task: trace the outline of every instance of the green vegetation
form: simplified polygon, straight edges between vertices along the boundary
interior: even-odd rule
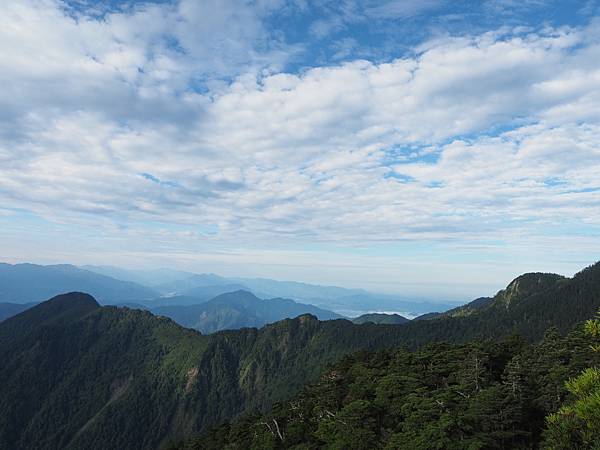
[[[539,344],[532,346],[516,336],[498,342],[488,341],[463,345],[432,344],[418,351],[392,350],[359,353],[348,357],[325,373],[317,383],[308,387],[290,400],[277,404],[269,413],[249,415],[236,422],[212,429],[206,436],[173,448],[210,450],[275,449],[445,449],[530,449],[541,445],[546,415],[557,410],[566,395],[565,381],[586,366],[598,363],[599,357],[590,348],[590,338],[577,331],[562,339],[554,330],[550,330]],[[580,407],[596,427],[600,406],[589,399],[594,395],[586,392],[587,407]],[[573,426],[572,433],[583,429],[590,443],[599,436],[589,434],[585,426]],[[589,369],[585,374],[586,386],[593,382],[598,387],[598,373],[594,372],[591,382]],[[585,390],[583,379],[567,384],[571,392],[573,385]],[[555,449],[592,448],[587,446],[560,446]],[[559,414],[571,414],[563,408]]]
[[[592,316],[600,306],[600,265],[596,264],[571,278],[527,283],[527,289],[513,289],[511,296],[498,295],[471,314],[412,322],[405,325],[354,324],[346,320],[319,321],[309,314],[262,327],[220,332],[206,336],[144,311],[99,306],[89,295],[75,293],[54,298],[0,323],[0,449],[108,449],[158,448],[207,431],[211,427],[245,415],[243,420],[212,432],[208,439],[238,448],[245,439],[257,448],[296,446],[300,448],[359,448],[369,445],[416,448],[468,448],[529,448],[540,441],[546,414],[557,412],[564,397],[570,405],[584,398],[583,385],[572,384],[572,395],[564,384],[587,368],[598,366],[597,355],[590,347],[594,338],[580,333],[559,337]],[[309,383],[317,383],[295,398],[294,406],[288,401]],[[492,340],[519,333],[525,339]],[[336,364],[333,371],[320,378],[326,367]],[[275,405],[272,414],[260,415]],[[343,359],[356,351],[368,351]]]
[[[546,435],[546,444],[548,448],[557,449],[600,448],[600,369],[596,367],[588,367],[578,376],[567,381],[565,385],[572,398],[569,402],[547,418],[548,428]],[[596,353],[600,353],[600,313],[597,319],[589,320],[585,323],[585,334],[593,340],[589,348]]]

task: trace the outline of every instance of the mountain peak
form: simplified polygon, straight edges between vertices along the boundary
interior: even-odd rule
[[[566,278],[557,274],[536,272],[534,273],[527,273],[519,276],[509,283],[507,287],[496,295],[496,298],[508,307],[510,304],[523,299],[552,287],[557,281]]]
[[[54,297],[20,313],[6,320],[2,324],[4,333],[16,333],[24,337],[29,331],[45,325],[63,325],[76,321],[97,309],[100,307],[96,300],[89,294],[78,292],[65,293]]]
[[[315,315],[308,313],[300,315],[296,318],[299,322],[302,325],[306,325],[304,324],[319,322],[319,320]]]
[[[251,292],[241,289],[235,291],[231,292],[224,293],[217,296],[212,299],[211,302],[218,302],[235,300],[238,301],[263,301]]]

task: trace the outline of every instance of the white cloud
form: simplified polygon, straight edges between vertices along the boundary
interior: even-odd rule
[[[565,224],[600,226],[598,175],[600,171],[600,44],[592,29],[551,29],[527,33],[502,30],[484,35],[442,38],[416,49],[415,56],[378,64],[363,60],[316,68],[293,74],[279,71],[287,52],[285,44],[265,31],[260,18],[277,4],[266,3],[258,10],[243,9],[238,3],[211,5],[184,1],[177,7],[161,4],[108,15],[103,19],[66,16],[55,1],[8,2],[0,6],[0,104],[3,124],[0,128],[0,203],[7,208],[24,208],[54,221],[89,224],[98,221],[110,236],[123,232],[114,225],[135,227],[147,220],[194,226],[217,226],[218,234],[206,238],[225,246],[240,243],[336,242],[342,245],[403,240],[449,241],[518,240],[523,236],[540,238],[549,232],[567,235]],[[218,79],[231,75],[235,80],[201,94],[189,87],[197,79]],[[220,11],[208,20],[205,8]]]

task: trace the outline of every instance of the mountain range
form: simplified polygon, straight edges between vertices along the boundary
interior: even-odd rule
[[[249,292],[241,290],[219,295],[209,300],[200,299],[196,297],[179,296],[170,298],[166,303],[159,300],[146,302],[145,304],[126,302],[115,306],[149,311],[158,316],[169,317],[182,326],[195,329],[205,334],[211,333],[222,330],[250,327],[258,327],[287,318],[293,318],[303,314],[312,314],[320,320],[329,320],[343,318],[339,315],[312,305],[298,303],[289,299],[261,299]],[[18,304],[8,303],[0,303],[0,322],[36,305],[37,303]]]
[[[156,291],[164,298],[175,296],[197,297],[208,300],[220,294],[245,289],[260,298],[288,298],[303,303],[307,303],[345,315],[359,315],[363,312],[380,311],[401,311],[412,316],[435,311],[443,311],[457,306],[455,302],[441,302],[424,299],[416,299],[398,295],[378,294],[359,289],[350,289],[333,286],[323,286],[291,281],[283,281],[261,278],[222,277],[215,274],[195,274],[167,269],[133,271],[107,266],[82,266],[87,270],[114,277],[122,280],[144,284]]]
[[[344,319],[321,321],[311,314],[281,321],[259,328],[247,328],[204,335],[178,325],[166,317],[158,317],[147,311],[99,305],[90,295],[77,293],[55,297],[0,323],[0,378],[0,448],[122,449],[155,448],[174,445],[182,439],[204,433],[212,426],[255,410],[268,411],[276,402],[289,399],[308,383],[317,382],[327,367],[350,353],[401,347],[413,349],[438,341],[463,342],[520,334],[532,342],[539,341],[551,326],[559,333],[567,333],[581,322],[591,317],[600,306],[600,264],[596,264],[569,278],[548,274],[527,274],[517,278],[489,301],[480,301],[466,313],[448,315],[429,320],[412,321],[400,326],[369,323],[356,324]]]
[[[273,299],[260,299],[250,292],[241,290],[233,292],[224,293],[204,303],[192,305],[186,305],[161,306],[150,309],[153,314],[171,318],[180,325],[198,330],[204,333],[211,333],[222,330],[228,330],[249,327],[258,327],[287,318],[292,318],[305,314],[312,314],[320,320],[329,320],[343,318],[340,315],[311,305],[297,303],[293,300],[277,298]]]
[[[348,289],[332,286],[320,286],[297,282],[244,278],[226,278],[213,274],[198,274],[170,269],[130,270],[109,266],[86,266],[78,267],[71,265],[0,264],[0,303],[27,303],[38,302],[65,292],[76,291],[90,293],[102,304],[135,304],[151,307],[181,304],[192,305],[202,303],[222,294],[242,290],[250,292],[261,299],[284,298],[334,311],[341,315],[357,316],[364,312],[381,311],[403,311],[410,316],[431,312],[447,310],[457,306],[453,303],[443,303],[410,299],[400,296],[377,294],[357,289]]]
[[[32,264],[19,264],[15,265],[0,263],[0,302],[17,303],[28,303],[42,301],[59,294],[71,291],[81,291],[90,293],[100,302],[109,304],[122,302],[150,300],[160,295],[151,288],[128,281],[120,280],[85,270],[68,264],[43,266]]]

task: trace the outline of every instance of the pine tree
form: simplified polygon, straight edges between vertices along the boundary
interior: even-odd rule
[[[572,401],[562,407],[555,413],[548,416],[545,447],[553,450],[584,449],[600,450],[600,369],[596,367],[591,367],[586,369],[577,377],[566,382],[566,388],[573,397]],[[585,332],[592,340],[591,349],[595,352],[600,352],[600,311],[597,318],[586,322],[584,328]]]

